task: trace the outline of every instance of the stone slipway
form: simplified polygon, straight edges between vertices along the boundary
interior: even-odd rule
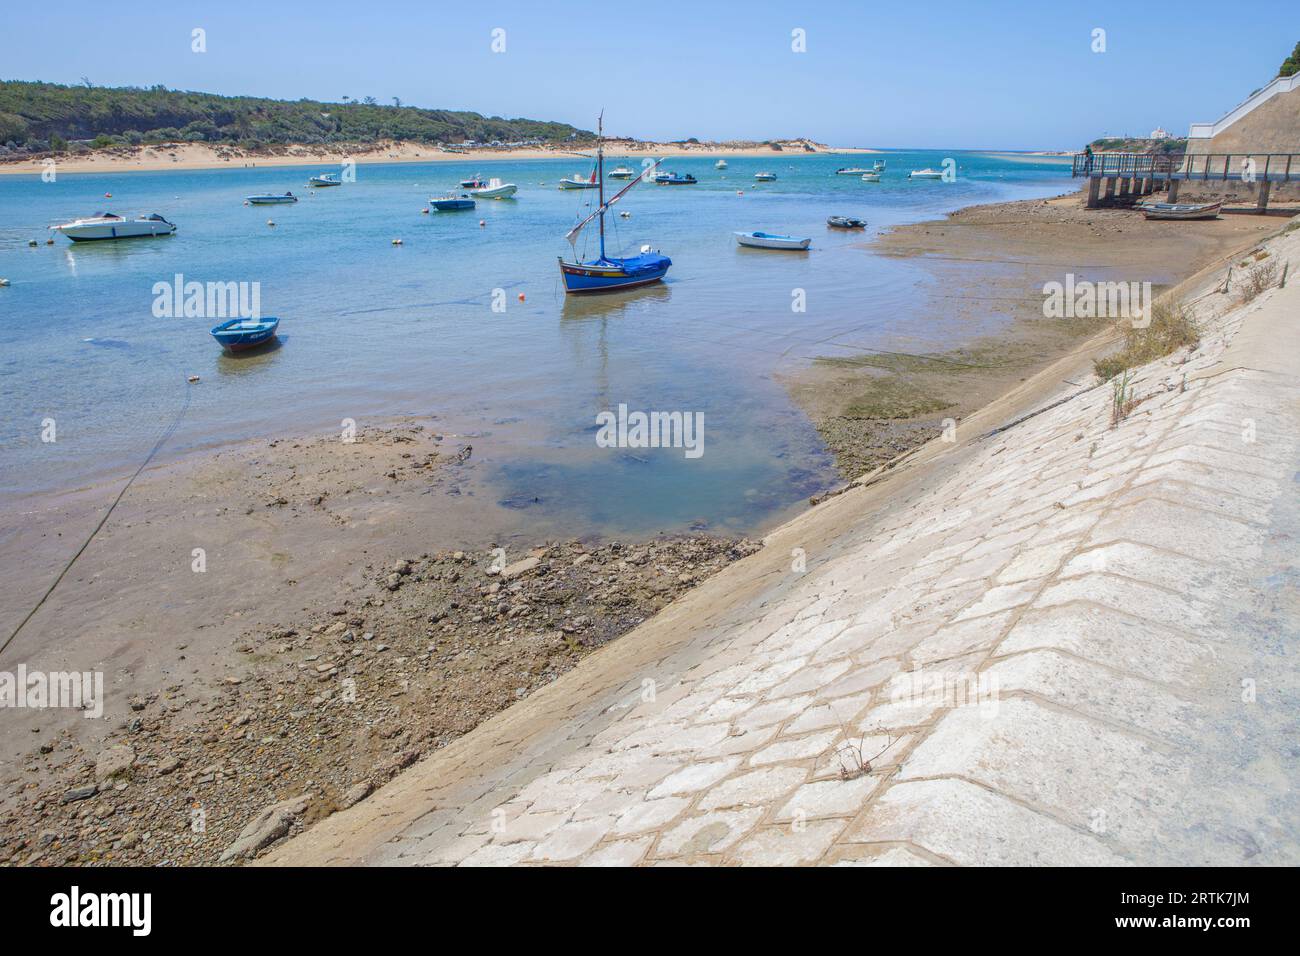
[[[1060,365],[961,424],[955,442],[936,441],[882,480],[855,488],[777,530],[761,553],[734,565],[559,680],[416,766],[355,808],[330,816],[265,859],[277,864],[1224,864],[1300,864],[1300,809],[1296,795],[1300,689],[1295,658],[1300,627],[1300,276],[1246,305],[1213,291],[1223,269],[1186,288],[1204,328],[1201,346],[1138,370],[1131,387],[1141,402],[1117,428],[1110,427],[1112,391],[1081,371],[1065,386]],[[1267,244],[1278,260],[1300,263],[1300,230]],[[1074,395],[996,435],[990,429]]]

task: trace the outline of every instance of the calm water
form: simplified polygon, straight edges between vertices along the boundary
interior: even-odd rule
[[[974,203],[1056,194],[1068,184],[1061,166],[959,152],[957,183],[907,182],[907,170],[941,164],[944,152],[889,152],[882,184],[832,174],[840,165],[870,166],[874,156],[781,156],[729,159],[729,170],[715,171],[712,159],[669,160],[663,168],[696,175],[697,187],[638,186],[618,207],[632,218],[611,217],[610,252],[633,252],[646,242],[674,259],[666,285],[596,298],[565,299],[555,259],[569,250],[562,234],[594,203],[594,192],[558,190],[557,179],[590,168],[582,159],[359,166],[356,182],[324,191],[304,187],[318,167],[64,175],[48,185],[35,177],[0,176],[0,274],[13,284],[0,290],[0,492],[7,496],[69,487],[132,470],[185,402],[188,375],[199,375],[188,410],[161,458],[234,440],[336,429],[344,417],[363,423],[395,415],[435,415],[455,431],[509,431],[514,453],[492,468],[502,501],[542,499],[536,507],[571,516],[586,531],[678,530],[698,520],[737,531],[754,531],[832,479],[831,461],[812,430],[772,374],[811,357],[867,346],[921,350],[952,347],[951,331],[913,304],[925,272],[907,262],[874,257],[859,248],[864,236],[827,230],[825,216],[849,213],[869,220],[867,235]],[[208,333],[208,318],[153,318],[154,284],[178,273],[190,281],[259,282],[263,314],[281,316],[281,348],[247,358],[224,358]],[[688,461],[679,450],[609,450],[595,447],[595,414],[622,403],[636,409],[705,413],[705,455]],[[179,225],[177,236],[159,240],[44,246],[47,225],[102,209],[126,215],[158,211]],[[480,203],[474,212],[420,214],[428,200],[476,171],[520,184],[516,200]],[[740,250],[730,234],[740,228],[813,236],[808,254]],[[244,206],[245,195],[288,190],[302,197],[297,206]],[[39,440],[44,418],[56,419],[57,443]],[[755,186],[753,173],[776,171],[778,182]],[[806,312],[791,311],[795,289],[805,290]],[[494,289],[506,290],[506,311],[493,312]]]

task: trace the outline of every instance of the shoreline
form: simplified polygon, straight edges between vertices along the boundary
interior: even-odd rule
[[[22,773],[6,775],[1,825],[21,862],[214,862],[256,812],[309,780],[324,793],[304,824],[350,805],[423,755],[440,748],[554,680],[593,648],[605,644],[752,549],[753,544],[700,536],[623,544],[574,542],[563,534],[493,541],[472,507],[460,509],[464,533],[506,546],[509,565],[525,565],[505,579],[488,573],[494,555],[482,547],[427,552],[430,524],[422,496],[455,488],[458,502],[473,501],[473,462],[488,450],[458,438],[440,441],[430,422],[412,422],[363,430],[359,447],[302,438],[271,439],[159,467],[139,496],[134,491],[55,596],[64,606],[43,613],[42,629],[65,640],[38,644],[43,663],[111,665],[135,696],[128,710],[110,688],[110,718],[85,735],[87,720],[61,727],[50,717],[9,721],[4,750],[22,754]],[[981,258],[962,260],[953,232],[968,231],[970,248],[1012,259],[1044,241],[1021,221],[1006,222],[1008,209],[1068,208],[1063,220],[1045,224],[1081,239],[1068,198],[968,207],[943,220],[901,227],[863,251],[916,257],[975,302],[1007,280]],[[840,418],[829,400],[868,379],[901,374],[920,390],[952,379],[931,369],[837,359],[789,387],[811,417]],[[26,532],[27,574],[48,581],[37,544],[66,561],[68,539],[81,540],[99,512],[91,506]],[[237,566],[252,588],[227,606],[206,605],[191,583],[190,547],[203,540],[212,571]],[[916,426],[899,446],[872,452],[872,430],[846,438],[845,449],[859,456],[845,473],[915,450],[933,438],[933,415],[863,420]],[[93,783],[113,809],[90,838],[73,839],[80,801],[61,804],[62,794]],[[182,814],[195,797],[215,808],[207,840],[144,826],[157,814]],[[95,778],[105,744],[130,747],[134,769],[125,777]],[[411,724],[425,695],[411,689],[447,695],[435,732],[421,734]],[[961,401],[988,409],[980,394],[1005,402],[1006,378],[980,375],[981,389],[962,383]],[[1071,348],[1047,355],[1028,349],[1040,365],[1011,368],[1012,388],[1061,363]],[[363,705],[340,711],[336,680],[355,673]],[[252,477],[266,486],[266,497],[231,508]],[[569,616],[587,619],[571,633],[564,630],[566,605],[585,608],[595,603],[603,610]],[[1107,210],[1097,221],[1122,231],[1135,214]],[[526,650],[528,680],[509,671],[515,650]],[[781,540],[806,511],[767,535]],[[1069,342],[1096,341],[1081,332]],[[581,644],[585,627],[597,640]]]
[[[444,162],[495,162],[581,158],[591,151],[557,148],[479,149],[465,153],[446,152],[427,144],[404,142],[379,145],[368,149],[349,150],[297,145],[285,146],[280,154],[251,153],[237,148],[216,148],[202,144],[188,144],[107,148],[89,156],[55,159],[57,172],[70,174],[283,167],[339,165],[346,161],[369,164],[390,164]],[[792,156],[874,154],[882,151],[865,148],[831,148],[818,143],[814,153],[791,147],[775,150],[763,145],[690,144],[608,140],[606,154],[611,161],[624,157],[653,156],[667,158],[764,157],[788,158]],[[0,175],[40,175],[46,168],[48,157],[0,163]]]
[[[863,247],[866,254],[904,257],[925,266],[933,282],[922,294],[930,311],[947,315],[972,332],[949,348],[829,355],[782,377],[791,396],[810,418],[835,458],[842,478],[849,482],[926,443],[943,430],[945,419],[960,422],[1048,366],[1114,327],[1107,319],[1045,319],[1042,314],[1043,286],[1070,273],[1095,281],[1152,280],[1154,296],[1204,268],[1276,231],[1276,221],[1261,217],[1227,217],[1188,229],[1148,221],[1132,210],[1085,210],[1081,190],[1045,200],[1035,199],[963,207],[942,220],[901,225]],[[1000,328],[980,333],[995,313]]]

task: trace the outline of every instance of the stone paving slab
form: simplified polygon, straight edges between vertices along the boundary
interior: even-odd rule
[[[1131,384],[1140,404],[1113,428],[1109,387],[1096,388],[988,438],[965,428],[943,467],[923,469],[883,507],[868,488],[833,499],[822,514],[774,534],[765,552],[802,547],[810,558],[806,573],[784,568],[779,553],[708,586],[735,589],[732,602],[689,597],[528,701],[414,768],[360,806],[330,818],[273,855],[271,863],[353,862],[428,865],[950,865],[1297,864],[1300,860],[1296,735],[1300,686],[1295,663],[1300,613],[1300,290],[1294,284],[1239,307],[1225,297],[1201,296],[1202,344],[1136,371]],[[1300,260],[1300,233],[1269,243],[1278,259]]]

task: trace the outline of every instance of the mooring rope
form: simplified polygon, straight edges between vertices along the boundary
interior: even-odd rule
[[[121,489],[105,513],[90,534],[60,572],[39,600],[18,625],[0,647],[0,655],[4,652],[21,631],[40,609],[106,523],[117,506],[138,476],[142,473],[165,443],[174,433],[187,411],[190,404],[192,386],[187,377],[185,396],[181,408],[175,418],[155,443],[144,460]]]

